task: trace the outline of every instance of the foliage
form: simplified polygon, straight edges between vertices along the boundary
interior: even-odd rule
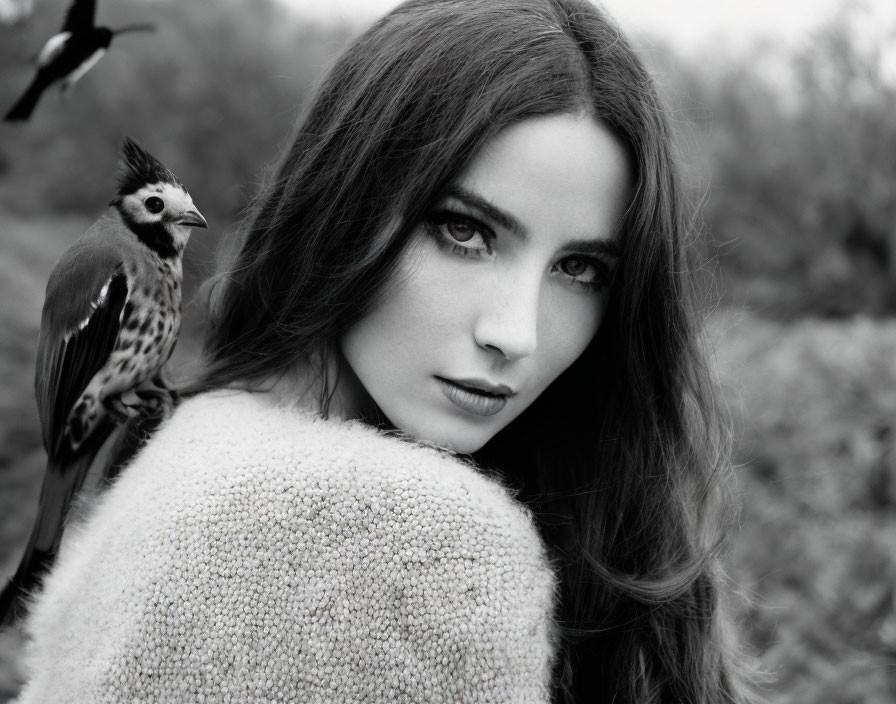
[[[729,560],[732,580],[754,598],[743,616],[749,635],[773,681],[772,702],[891,702],[896,694],[896,419],[896,324],[862,317],[842,322],[805,321],[788,326],[744,314],[736,318],[717,314],[712,323],[723,380],[739,436],[738,462],[745,508]]]
[[[896,26],[879,28],[879,41],[870,40],[856,28],[868,20],[859,4],[849,4],[804,45],[791,51],[769,43],[755,44],[747,55],[737,58],[726,56],[721,48],[707,62],[659,56],[661,63],[676,63],[673,70],[659,74],[673,107],[673,116],[687,139],[681,150],[695,188],[694,199],[705,206],[701,215],[729,280],[728,301],[752,306],[776,317],[789,319],[803,314],[843,316],[861,312],[880,314],[896,312],[896,126],[896,72],[892,72]]]

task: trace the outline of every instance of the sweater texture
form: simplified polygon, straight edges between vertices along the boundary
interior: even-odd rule
[[[529,512],[497,482],[449,453],[381,433],[361,423],[325,420],[242,391],[208,393],[184,402],[80,523],[69,528],[58,562],[35,601],[26,626],[30,639],[25,661],[30,676],[18,702],[548,702],[555,647],[554,578]]]

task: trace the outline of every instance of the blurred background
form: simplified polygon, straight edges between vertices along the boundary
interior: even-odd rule
[[[714,3],[703,0],[614,0],[604,4],[640,47],[665,95],[677,132],[680,159],[707,253],[707,329],[735,427],[738,488],[742,501],[739,528],[731,537],[727,570],[740,592],[732,601],[746,639],[771,677],[770,701],[854,704],[896,702],[896,196],[896,4],[889,0],[845,3],[838,0]],[[121,0],[98,3],[98,23],[112,27],[152,20],[158,32],[118,36],[106,57],[64,97],[49,89],[28,124],[0,123],[0,528],[0,569],[11,574],[31,524],[44,460],[31,384],[44,286],[55,260],[102,211],[115,190],[117,152],[125,133],[139,141],[181,177],[212,228],[194,231],[185,260],[185,324],[173,363],[175,375],[188,376],[197,356],[203,315],[201,302],[190,299],[214,269],[245,208],[289,134],[299,107],[323,70],[348,40],[395,2],[370,0],[212,0],[205,2]],[[5,112],[32,79],[31,59],[60,27],[68,3],[55,0],[0,0],[0,111]],[[0,633],[0,703],[15,695],[21,683],[18,631]]]

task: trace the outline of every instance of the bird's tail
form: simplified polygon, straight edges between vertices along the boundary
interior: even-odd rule
[[[127,25],[113,30],[113,34],[116,35],[132,32],[156,32],[156,26],[151,23],[141,23],[137,24]]]
[[[23,121],[28,120],[44,90],[47,88],[48,84],[46,80],[42,80],[39,74],[33,80],[25,92],[15,104],[9,110],[4,117],[4,121]]]
[[[0,594],[0,627],[12,624],[27,611],[27,601],[39,586],[44,575],[54,563],[61,540],[67,515],[73,499],[80,490],[91,466],[112,428],[104,427],[74,456],[61,459],[52,459],[48,461],[39,500],[38,512],[23,556],[14,575]]]

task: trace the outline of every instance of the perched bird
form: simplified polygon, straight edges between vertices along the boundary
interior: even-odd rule
[[[132,140],[124,138],[118,193],[102,216],[62,256],[49,277],[42,314],[36,366],[35,389],[47,460],[36,521],[18,570],[0,596],[0,623],[11,623],[21,609],[22,598],[30,592],[54,560],[61,538],[63,523],[74,495],[81,489],[93,459],[113,430],[148,406],[171,405],[171,397],[159,373],[174,349],[181,320],[182,255],[193,227],[207,228],[207,223],[176,176]]]
[[[4,117],[4,121],[22,121],[28,119],[45,89],[55,82],[61,81],[61,91],[66,91],[99,61],[110,46],[113,36],[127,32],[142,31],[154,31],[154,26],[150,24],[131,25],[114,30],[94,24],[96,0],[75,0],[69,9],[61,31],[49,39],[39,53],[36,59],[38,70],[32,82],[21,97]]]

